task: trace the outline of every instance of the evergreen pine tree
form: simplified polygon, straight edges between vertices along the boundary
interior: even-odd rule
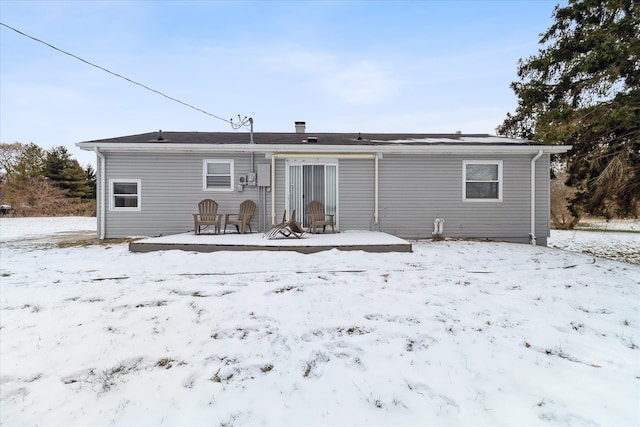
[[[535,140],[548,144],[568,144],[574,147],[568,154],[568,184],[577,190],[571,201],[572,213],[584,212],[596,215],[637,215],[640,196],[640,9],[635,0],[569,0],[567,7],[556,6],[553,14],[554,22],[541,36],[539,53],[519,62],[518,73],[520,80],[510,85],[518,97],[518,106],[514,114],[509,114],[497,131],[501,134]]]

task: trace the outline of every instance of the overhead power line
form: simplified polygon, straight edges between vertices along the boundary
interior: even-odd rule
[[[73,54],[63,50],[42,40],[27,34],[0,21],[0,25],[16,32],[19,34],[35,41],[43,44],[59,52],[74,58],[82,62],[106,72],[110,74],[125,80],[131,83],[162,96],[168,99],[200,112],[230,124],[235,128],[235,124],[232,120],[228,120],[211,113],[175,98],[168,95],[162,92],[149,87],[108,69],[93,63]]]

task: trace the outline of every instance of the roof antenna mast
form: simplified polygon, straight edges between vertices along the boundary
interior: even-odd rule
[[[236,123],[233,122],[233,119],[230,119],[229,122],[234,130],[241,129],[239,128],[245,127],[245,128],[249,127],[250,129],[250,143],[254,143],[253,136],[253,118],[251,117],[247,117],[241,118],[241,117],[238,113],[238,122]]]

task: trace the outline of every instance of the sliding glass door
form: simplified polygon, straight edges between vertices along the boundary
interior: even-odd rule
[[[306,207],[309,202],[315,200],[319,201],[324,204],[326,214],[335,214],[337,224],[337,163],[317,163],[295,162],[292,161],[288,163],[288,182],[287,209],[289,214],[295,210],[298,221],[302,223],[305,227],[309,225],[306,213]]]

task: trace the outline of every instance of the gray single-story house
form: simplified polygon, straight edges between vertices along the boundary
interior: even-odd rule
[[[566,152],[571,147],[542,145],[530,141],[479,134],[413,134],[305,133],[305,122],[296,122],[296,132],[287,133],[203,132],[157,132],[77,143],[79,148],[96,152],[97,158],[97,200],[98,238],[103,239],[136,236],[156,236],[193,231],[193,216],[200,200],[210,198],[219,203],[219,213],[235,213],[243,200],[253,199],[258,207],[251,223],[253,232],[264,231],[294,210],[299,220],[305,222],[306,202],[320,200],[328,213],[334,214],[338,230],[377,230],[408,239],[432,238],[435,218],[441,219],[443,237],[496,240],[546,245],[550,227],[550,209],[549,184],[550,154]]]

